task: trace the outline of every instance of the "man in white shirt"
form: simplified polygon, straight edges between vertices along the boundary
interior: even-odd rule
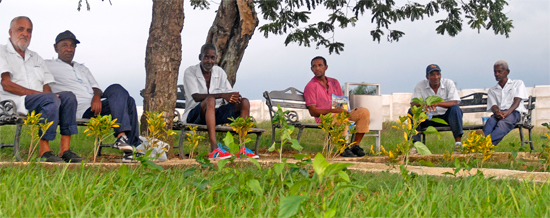
[[[460,98],[453,81],[445,78],[441,78],[441,70],[439,66],[435,64],[429,64],[426,69],[426,80],[421,80],[416,86],[412,98],[421,98],[425,99],[430,96],[439,96],[445,101],[431,105],[428,109],[432,115],[433,118],[440,118],[446,121],[450,127],[455,139],[455,151],[459,151],[462,147],[461,138],[463,134],[463,119],[462,121],[463,114],[458,105]],[[428,120],[427,120],[420,124],[419,129],[427,128],[429,126],[443,126],[445,125]],[[420,141],[420,134],[413,136],[413,141]],[[416,149],[412,149],[411,153],[416,153]],[[416,104],[411,102],[411,106]]]
[[[493,87],[489,89],[488,93],[487,112],[493,112],[493,114],[487,121],[483,129],[484,135],[491,135],[492,142],[495,146],[501,141],[504,136],[514,128],[516,123],[520,121],[521,117],[521,113],[527,112],[523,102],[528,99],[528,97],[524,83],[520,80],[512,80],[507,77],[510,71],[506,61],[501,60],[494,63],[494,74],[497,84]]]
[[[102,116],[110,114],[120,126],[114,129],[114,135],[117,139],[113,146],[125,152],[121,162],[133,162],[133,147],[138,146],[141,142],[139,138],[139,125],[136,106],[134,99],[129,95],[128,91],[118,84],[114,84],[110,86],[103,92],[88,68],[82,64],[73,61],[77,45],[81,42],[76,39],[75,35],[68,30],[59,34],[55,40],[54,49],[58,55],[58,59],[46,60],[45,64],[51,72],[55,79],[56,83],[51,85],[53,92],[64,91],[71,91],[75,94],[78,101],[78,108],[75,116],[82,118],[91,118],[101,114]]]
[[[215,125],[220,124],[230,123],[229,118],[235,118],[239,117],[247,118],[249,115],[250,105],[248,99],[242,98],[239,92],[234,92],[223,69],[216,65],[217,57],[215,45],[210,44],[206,44],[201,47],[201,52],[199,56],[200,63],[196,65],[188,67],[184,73],[184,89],[186,97],[186,106],[185,111],[182,117],[184,122],[188,123],[208,125],[207,126],[211,148],[210,159],[226,159],[231,157],[231,155],[224,146],[216,142]],[[260,157],[244,146],[237,155],[242,154],[249,157],[256,158]]]
[[[28,17],[21,16],[15,18],[11,21],[9,33],[10,39],[8,43],[0,46],[0,59],[3,59],[4,65],[0,64],[1,81],[0,96],[1,100],[13,100],[16,105],[18,113],[25,114],[29,111],[34,111],[41,114],[42,122],[47,121],[53,121],[53,123],[45,133],[43,137],[39,142],[39,161],[52,162],[80,162],[84,160],[69,149],[71,136],[78,133],[76,122],[76,114],[77,103],[75,95],[71,92],[64,92],[52,93],[51,89],[49,85],[55,82],[53,77],[46,67],[42,58],[36,53],[28,49],[32,34],[33,25],[31,21]],[[52,153],[48,142],[56,138],[56,132],[58,125],[60,128],[61,138],[59,156]]]

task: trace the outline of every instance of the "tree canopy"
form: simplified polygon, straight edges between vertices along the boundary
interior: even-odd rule
[[[447,14],[446,18],[437,20],[436,34],[455,36],[462,31],[465,20],[468,26],[479,31],[483,29],[493,29],[493,33],[508,36],[513,27],[512,22],[503,11],[504,7],[509,3],[505,0],[471,0],[467,1],[457,0],[431,0],[424,4],[407,0],[403,5],[398,5],[395,0],[283,0],[279,1],[271,0],[254,0],[255,4],[259,10],[262,18],[269,22],[258,27],[266,38],[271,34],[280,35],[286,35],[285,45],[292,43],[297,43],[301,46],[309,47],[313,45],[327,48],[330,53],[339,53],[344,50],[344,43],[336,40],[334,34],[336,28],[346,28],[354,25],[360,19],[369,19],[376,27],[370,31],[373,41],[380,42],[384,35],[389,42],[396,42],[406,34],[398,29],[392,29],[392,24],[405,20],[416,21],[439,14]],[[313,10],[323,9],[329,12],[325,20],[313,21],[310,17]],[[195,8],[206,9],[211,4],[206,0],[191,0],[191,5]]]

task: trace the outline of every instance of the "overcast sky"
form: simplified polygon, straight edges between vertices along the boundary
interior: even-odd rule
[[[302,47],[294,44],[284,47],[284,36],[271,36],[267,39],[257,30],[249,44],[238,72],[234,89],[250,99],[263,99],[262,92],[268,90],[280,90],[291,86],[302,89],[313,76],[309,63],[312,57],[320,55],[327,58],[329,68],[326,74],[339,80],[342,85],[346,82],[380,83],[382,94],[412,92],[417,82],[425,78],[425,69],[428,64],[435,63],[441,67],[443,77],[455,80],[458,89],[487,88],[496,84],[492,71],[493,63],[500,59],[508,61],[511,71],[509,78],[522,79],[528,87],[550,84],[550,0],[511,0],[505,11],[515,26],[509,37],[494,34],[492,30],[482,30],[479,34],[465,25],[459,36],[438,35],[435,31],[437,17],[413,22],[402,22],[391,27],[405,32],[405,36],[398,42],[390,43],[386,41],[373,42],[369,33],[375,26],[369,22],[371,17],[364,17],[356,26],[337,31],[335,35],[337,40],[345,43],[345,50],[339,55],[328,55],[328,50]],[[145,52],[152,12],[152,0],[111,0],[112,6],[108,1],[90,0],[92,10],[87,12],[85,3],[81,12],[76,11],[78,0],[3,0],[0,4],[0,33],[0,44],[8,43],[9,23],[13,17],[24,15],[32,19],[34,27],[30,48],[46,59],[56,58],[53,45],[56,34],[70,29],[82,43],[78,45],[74,60],[88,66],[103,89],[113,83],[119,83],[128,89],[139,105],[143,104],[138,92],[145,86]],[[183,83],[183,72],[188,66],[197,64],[200,46],[205,42],[207,33],[215,17],[216,3],[212,3],[209,11],[192,10],[187,0],[184,7],[185,17],[182,38],[182,60],[178,82]]]

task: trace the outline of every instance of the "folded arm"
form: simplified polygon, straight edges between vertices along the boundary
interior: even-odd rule
[[[23,95],[29,95],[42,93],[42,92],[35,90],[29,89],[15,83],[11,81],[10,73],[6,72],[5,72],[1,74],[1,82],[0,82],[4,90],[13,94],[22,96]],[[44,92],[51,92],[51,88],[46,83],[43,88]]]
[[[316,105],[310,105],[308,106],[307,107],[309,112],[311,116],[315,117],[319,117],[321,115],[325,115],[329,113],[336,113],[347,112],[347,111],[341,108],[331,109],[318,109],[317,110]]]
[[[238,93],[240,92],[232,92],[228,93],[224,93],[208,94],[203,94],[195,93],[191,95],[193,98],[195,102],[200,102],[207,98],[208,97],[212,97],[216,99],[222,98],[229,102],[230,103],[237,103],[237,104],[241,102],[241,95]]]

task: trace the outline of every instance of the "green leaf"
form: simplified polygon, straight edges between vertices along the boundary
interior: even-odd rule
[[[426,130],[423,132],[426,134],[436,134],[439,140],[440,138],[440,134],[435,127],[431,126],[428,126]]]
[[[299,143],[297,139],[293,139],[291,140],[292,144],[291,147],[295,149],[295,150],[302,151],[303,149],[303,148]]]
[[[284,168],[285,164],[286,163],[275,163],[273,166],[273,168],[276,174],[279,175],[281,174]]]
[[[165,169],[155,163],[149,160],[145,160],[145,165],[149,168],[155,171],[162,171]]]
[[[427,146],[422,143],[423,142],[418,141],[414,143],[414,146],[417,150],[420,155],[428,155],[432,154],[428,148],[427,147]]]
[[[290,187],[289,192],[290,195],[297,195],[301,189],[303,187],[307,187],[305,186],[311,183],[311,180],[302,180],[300,181],[295,183]]]
[[[218,161],[218,170],[219,170],[221,171],[230,159],[225,159]]]
[[[278,213],[278,217],[281,218],[285,218],[290,217],[296,215],[299,210],[300,206],[302,202],[303,201],[309,197],[303,196],[288,196],[281,199]]]
[[[319,180],[322,181],[323,176],[324,178],[326,168],[329,164],[321,153],[317,153],[317,154],[314,159],[313,163],[313,167],[316,174],[319,175]]]
[[[420,160],[418,161],[421,165],[431,167],[435,167],[435,165],[430,161],[424,160]]]
[[[191,168],[190,168],[184,171],[183,176],[185,178],[186,178],[192,175],[196,169],[197,168],[193,167]]]
[[[346,181],[347,182],[351,182],[351,181],[348,174],[344,171],[339,171],[338,174],[342,180]]]
[[[444,120],[440,118],[432,118],[431,121],[442,124],[447,125],[449,124]]]
[[[259,169],[257,170],[261,170],[261,166],[257,160],[253,158],[249,157],[246,157]]]
[[[276,147],[276,143],[275,142],[270,146],[272,147],[269,147],[268,151],[271,152],[273,152],[274,151]]]
[[[435,96],[430,96],[426,98],[426,105],[430,106],[437,103],[445,101],[440,97],[438,96],[433,95]]]
[[[336,213],[337,209],[336,211],[336,208],[335,208],[328,210],[324,215],[325,218],[327,218],[334,217]]]
[[[252,179],[247,182],[248,187],[256,194],[259,195],[263,195],[264,191],[262,187],[260,185],[259,181],[255,179]]]
[[[423,102],[423,98],[415,98],[410,102],[414,103],[419,104],[421,105]]]
[[[325,170],[325,177],[329,177],[337,174],[348,167],[354,165],[351,163],[329,163]]]

